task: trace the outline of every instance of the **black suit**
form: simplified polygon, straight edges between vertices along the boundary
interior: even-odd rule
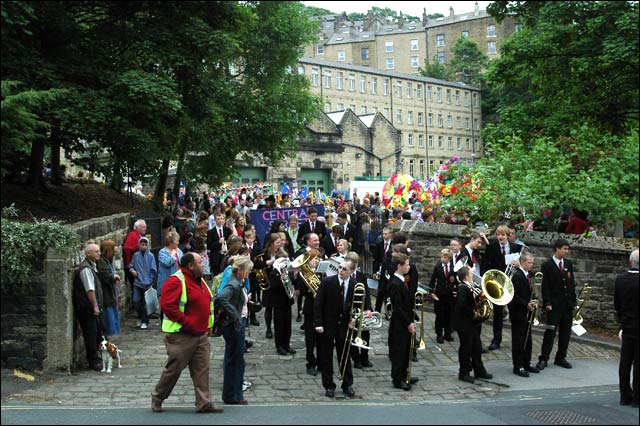
[[[434,293],[439,299],[434,301],[435,324],[436,336],[441,337],[444,335],[451,336],[451,315],[453,308],[454,301],[453,294],[456,288],[456,281],[451,264],[448,265],[448,271],[446,271],[441,262],[435,265],[432,274],[429,287],[433,289]]]
[[[393,269],[393,265],[391,262],[391,256],[389,255],[383,262],[381,267],[381,271],[379,279],[378,288],[376,298],[375,311],[381,312],[382,306],[386,301],[389,296],[390,281],[395,271]]]
[[[302,246],[304,243],[303,237],[311,232],[311,225],[308,221],[303,223],[299,226],[298,237],[298,243]],[[315,225],[315,229],[314,233],[317,234],[321,241],[327,234],[326,227],[324,223],[316,220]]]
[[[210,265],[212,276],[215,276],[222,272],[221,265],[223,257],[221,252],[222,244],[221,245],[217,226],[216,226],[207,232],[207,247],[209,250]],[[224,225],[223,228],[223,237],[226,242],[232,234],[232,230]]]
[[[355,280],[357,283],[361,283],[365,285],[365,292],[364,311],[371,311],[372,309],[370,293],[370,290],[367,283],[367,279],[365,275],[361,271],[357,270]],[[362,364],[368,362],[368,350],[353,346],[350,353],[352,359],[354,363],[358,363]],[[370,337],[370,331],[366,330],[362,330],[362,339],[367,342],[366,346],[371,346]],[[353,274],[352,277],[353,280]]]
[[[285,289],[283,282],[275,268],[271,266],[267,268],[270,283],[270,287],[267,292],[270,303],[273,308],[274,336],[274,340],[276,348],[290,349],[291,327],[292,316],[291,313],[291,306],[294,302],[293,298],[289,298]]]
[[[617,275],[615,283],[614,304],[622,331],[622,342],[619,369],[619,381],[621,401],[638,403],[639,393],[639,373],[640,369],[639,360],[639,342],[638,329],[639,277],[637,266],[624,273]],[[630,373],[633,364],[633,371],[632,388],[630,385]]]
[[[350,278],[345,300],[343,290],[340,285],[339,274],[323,279],[317,293],[314,308],[314,327],[324,327],[323,333],[318,335],[322,366],[322,382],[325,389],[335,389],[336,385],[333,379],[333,351],[336,347],[338,363],[346,346],[352,343],[346,341],[348,326],[351,319],[351,306],[355,281]],[[345,359],[346,365],[345,372],[341,385],[343,389],[353,384],[353,377],[350,358]]]
[[[321,240],[321,244],[320,244],[324,251],[328,258],[332,256],[338,252],[336,246],[334,239],[334,237],[332,236],[327,235],[326,237]],[[336,238],[340,239],[340,236]]]
[[[486,248],[484,259],[485,262],[483,270],[485,272],[491,269],[496,269],[505,272],[506,268],[505,257],[502,253],[502,248],[498,240],[493,240]],[[493,309],[493,342],[500,344],[502,340],[504,310],[503,306],[494,304]],[[513,243],[515,244],[509,244],[509,250],[510,254],[517,253],[521,251],[523,247],[521,245]]]
[[[410,343],[411,335],[407,327],[413,322],[413,306],[411,294],[404,281],[394,274],[391,278],[390,283],[389,290],[392,306],[392,316],[389,326],[390,332],[389,349],[392,365],[392,369],[391,374],[394,384],[397,385],[406,380],[409,360]]]
[[[377,243],[374,251],[373,258],[373,274],[379,271],[382,264],[384,260],[391,257],[392,245],[390,240],[386,252],[385,251],[385,242],[386,241],[382,240]]]
[[[512,300],[508,305],[509,309],[512,333],[512,358],[514,370],[530,366],[531,362],[532,341],[529,326],[529,321],[531,313],[528,308],[528,304],[531,298],[531,273],[525,275],[522,269],[517,269],[513,276],[512,281],[514,288],[514,296]],[[525,343],[525,336],[529,336],[528,337]]]
[[[302,311],[304,316],[304,327],[307,368],[310,368],[323,365],[320,359],[320,349],[317,344],[317,334],[314,327],[314,307],[315,299],[312,293],[304,282],[300,273],[294,281],[294,288],[300,291],[300,296],[304,298],[304,303]],[[314,355],[314,349],[316,350]]]
[[[346,233],[345,230],[345,225],[339,225],[341,231],[343,235],[342,238],[348,241],[351,245],[353,250],[357,244],[357,230],[356,225],[350,224],[346,224]]]
[[[541,289],[544,307],[551,306],[552,310],[547,312],[547,324],[557,327],[545,330],[541,351],[540,360],[548,361],[553,345],[557,329],[559,334],[558,341],[558,348],[555,359],[562,360],[566,358],[572,323],[573,313],[576,303],[574,272],[572,264],[567,258],[563,259],[564,268],[562,274],[552,257],[542,264],[541,270],[543,274],[542,285]]]
[[[482,348],[480,338],[480,329],[474,320],[474,311],[475,303],[474,296],[472,291],[467,283],[462,283],[458,285],[458,292],[454,308],[452,319],[452,324],[458,333],[460,342],[459,353],[459,363],[460,365],[459,376],[469,375],[472,369],[475,375],[486,373],[481,358],[481,354]]]

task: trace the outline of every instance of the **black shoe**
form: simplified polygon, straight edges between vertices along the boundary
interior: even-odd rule
[[[565,359],[559,359],[561,360],[556,360],[555,359],[554,364],[562,367],[567,369],[571,369],[572,367],[572,365]]]
[[[272,339],[273,338],[273,334],[271,329],[267,329],[265,337],[268,339]]]
[[[529,373],[523,368],[521,366],[521,368],[513,370],[513,373],[521,377],[530,377]]]
[[[451,334],[447,334],[444,336],[444,340],[449,342],[453,342],[454,340],[454,339]]]
[[[541,371],[543,370],[548,366],[548,362],[544,360],[539,360],[539,361],[536,366],[540,372]]]
[[[299,314],[298,313],[296,320],[296,322],[301,322],[302,320],[302,316]]]
[[[354,368],[362,369],[363,367],[362,363],[358,362],[354,362],[353,367]]]
[[[486,354],[490,352],[486,349],[484,348],[483,348],[481,350],[481,354]]]
[[[373,364],[368,360],[362,362],[362,366],[368,368],[373,367]]]
[[[343,392],[346,396],[350,397],[354,397],[355,396],[355,392],[352,387],[353,386],[348,386],[344,388],[343,387]]]
[[[288,351],[281,347],[277,347],[277,353],[280,355],[289,355],[289,353]]]
[[[416,384],[419,380],[419,378],[415,377],[414,377],[410,379],[410,384],[412,385]]]
[[[393,385],[396,388],[408,391],[411,389],[411,386],[405,382],[403,381],[401,382],[394,382]]]
[[[493,377],[493,375],[486,372],[478,374],[476,374],[473,376],[478,379],[482,379],[491,380]]]
[[[632,400],[630,399],[621,397],[620,400],[619,404],[623,406],[627,406],[632,404]]]
[[[325,394],[325,396],[332,398],[335,396],[335,390],[333,389],[326,389]]]
[[[251,318],[250,321],[250,325],[255,326],[260,326],[260,322],[255,318]]]
[[[475,380],[474,377],[473,377],[468,374],[464,374],[466,375],[459,375],[459,380],[469,383],[473,384]]]
[[[300,326],[300,330],[304,330],[302,331],[306,330],[306,324],[304,323]]]
[[[252,347],[254,343],[252,340],[245,340],[245,346],[247,349]]]
[[[437,343],[441,343],[440,344],[444,343],[445,340],[444,339],[442,336],[437,336],[437,340],[436,338]]]
[[[294,349],[290,347],[286,349],[285,349],[288,353],[293,355],[294,353],[295,355],[297,351]]]
[[[500,347],[500,342],[493,341],[488,348],[490,352],[491,351],[501,348]]]
[[[413,354],[412,361],[413,363],[414,361],[414,363],[419,361],[418,356],[417,358],[417,354]]]
[[[531,373],[535,373],[536,374],[540,373],[540,371],[538,368],[538,367],[531,365],[527,366],[524,367],[524,368],[527,372]]]
[[[306,372],[310,375],[315,376],[317,375],[317,371],[315,367],[307,367]]]

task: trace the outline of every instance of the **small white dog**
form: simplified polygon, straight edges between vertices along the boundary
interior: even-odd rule
[[[117,360],[117,368],[121,368],[120,356],[121,350],[114,344],[105,339],[101,343],[99,348],[101,353],[101,357],[103,362],[103,367],[101,371],[102,372],[112,373],[113,359]]]

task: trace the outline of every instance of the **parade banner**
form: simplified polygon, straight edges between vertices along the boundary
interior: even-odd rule
[[[309,220],[308,214],[308,210],[312,207],[316,208],[319,217],[324,215],[324,204],[318,204],[316,205],[268,209],[258,209],[250,211],[251,223],[255,225],[256,232],[262,247],[264,244],[266,235],[270,229],[272,224],[277,220],[282,220],[286,223],[285,227],[288,226],[289,217],[295,213],[298,217],[298,226]]]

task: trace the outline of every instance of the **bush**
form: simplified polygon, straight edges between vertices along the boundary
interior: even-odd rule
[[[63,249],[70,249],[79,243],[79,238],[73,230],[59,222],[48,219],[36,219],[32,222],[16,222],[17,212],[12,203],[10,207],[2,209],[1,230],[2,241],[1,246],[1,285],[2,293],[6,293],[10,289],[25,289],[33,272],[36,256],[43,256],[48,248]]]

